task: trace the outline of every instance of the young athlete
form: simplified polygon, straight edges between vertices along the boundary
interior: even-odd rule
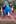
[[[4,10],[4,14],[8,15],[9,14],[13,11],[11,9],[8,4]]]

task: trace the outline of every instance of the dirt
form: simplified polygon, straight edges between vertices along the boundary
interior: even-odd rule
[[[12,15],[6,16],[2,16],[4,17],[0,16],[0,24],[16,24],[16,12],[14,13],[10,14]]]
[[[0,19],[0,24],[16,24],[16,16],[10,15],[11,16],[6,16],[2,17],[1,15]]]

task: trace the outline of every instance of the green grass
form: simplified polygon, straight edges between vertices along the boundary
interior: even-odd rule
[[[14,13],[16,13],[16,9],[15,8]]]
[[[2,0],[0,0],[0,3],[2,3]]]

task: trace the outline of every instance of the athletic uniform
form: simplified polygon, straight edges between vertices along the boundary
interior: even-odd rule
[[[5,9],[4,10],[4,14],[7,14],[8,16],[8,12],[11,13],[12,12],[11,8],[7,5]]]

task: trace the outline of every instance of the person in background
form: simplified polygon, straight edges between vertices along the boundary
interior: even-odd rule
[[[13,7],[11,2],[9,6],[11,7],[12,12],[13,14]]]
[[[3,16],[4,14],[4,10],[6,7],[5,3],[2,8],[3,12]]]

